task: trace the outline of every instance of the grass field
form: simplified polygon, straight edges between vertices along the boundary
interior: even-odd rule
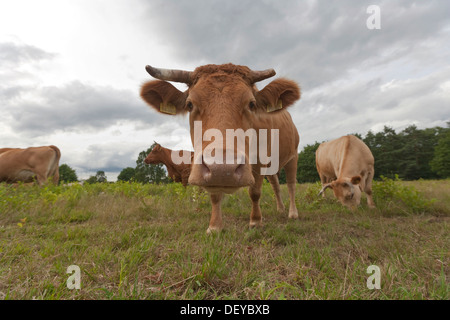
[[[377,209],[369,210],[364,199],[359,210],[351,211],[341,206],[328,190],[326,199],[318,198],[319,184],[299,184],[297,190],[298,220],[289,220],[286,214],[277,214],[275,199],[269,184],[264,183],[261,204],[264,226],[256,229],[249,229],[250,200],[245,189],[225,197],[222,207],[225,230],[218,234],[207,235],[210,207],[209,196],[190,186],[186,189],[179,184],[159,185],[130,184],[126,183],[37,187],[0,185],[0,299],[449,299],[450,259],[450,241],[448,225],[450,214],[450,180],[404,182],[385,179],[374,184],[374,195]],[[71,265],[78,265],[81,271],[81,290],[68,290],[66,283],[69,276],[66,269]],[[376,264],[381,270],[381,289],[368,290],[366,283],[369,275],[366,268]],[[287,188],[284,184],[282,189],[284,202],[288,208]]]

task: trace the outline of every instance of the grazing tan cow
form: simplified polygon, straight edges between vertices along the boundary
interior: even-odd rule
[[[199,67],[192,71],[161,69],[147,66],[146,70],[154,77],[161,80],[149,81],[141,87],[141,97],[151,106],[159,112],[174,115],[189,114],[190,132],[195,154],[188,183],[204,187],[210,194],[212,205],[212,213],[207,233],[223,229],[221,205],[224,193],[233,193],[241,187],[249,186],[249,195],[252,201],[252,208],[250,216],[250,227],[262,225],[262,217],[259,203],[264,175],[276,175],[281,168],[285,168],[290,199],[289,218],[299,218],[295,202],[295,193],[299,135],[290,115],[286,108],[294,104],[300,97],[300,88],[296,82],[285,79],[276,79],[259,91],[256,87],[255,83],[274,76],[275,70],[253,71],[247,67],[230,64],[222,65],[207,65]],[[245,150],[238,147],[238,143],[231,148],[229,139],[218,139],[227,136],[228,132],[245,133]],[[182,92],[166,81],[184,82],[188,87],[187,91]],[[226,159],[224,162],[216,159]],[[267,161],[269,154],[271,158]],[[265,139],[266,143],[261,143]]]
[[[61,155],[60,151],[57,147],[52,145],[53,146],[32,147],[24,149],[18,148],[4,148],[0,149],[0,182],[14,183],[19,182],[33,182],[35,178],[37,182],[40,186],[45,183],[50,176],[53,182],[56,186],[59,182],[59,162]]]
[[[366,193],[369,207],[374,208],[375,206],[372,195],[372,180],[374,176],[374,158],[370,150],[365,143],[355,136],[351,135],[347,135],[331,141],[322,143],[316,151],[316,165],[323,187],[319,194],[325,196],[324,192],[327,188],[331,188],[336,198],[344,205],[348,207],[353,208],[359,205],[362,191]]]
[[[152,150],[148,155],[144,161],[145,163],[150,164],[163,164],[166,166],[169,176],[173,181],[182,183],[185,188],[188,183],[189,176],[191,171],[191,164],[183,164],[185,163],[177,164],[174,163],[171,156],[172,150],[161,146],[161,145],[156,143],[156,144]],[[277,209],[280,212],[284,212],[285,208],[282,201],[279,182],[278,175],[271,175],[266,177],[271,185],[276,197]],[[180,157],[182,153],[186,153],[190,154],[191,162],[193,162],[194,152],[183,150],[179,150]]]

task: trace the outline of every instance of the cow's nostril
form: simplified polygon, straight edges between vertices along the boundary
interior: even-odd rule
[[[203,159],[203,157],[202,156],[201,170],[201,174],[205,181],[208,181],[211,177],[211,171],[208,165]]]
[[[234,173],[235,178],[238,180],[240,180],[244,174],[245,169],[245,165],[243,164],[239,164],[236,169]]]
[[[209,174],[211,173],[211,172],[210,168],[207,166],[208,165],[203,163],[202,166],[202,172]]]
[[[222,186],[227,187],[231,187],[249,185],[254,182],[250,166],[246,162],[245,154],[234,155],[234,161],[228,163],[225,159],[226,155],[226,151],[222,151],[224,161],[219,162],[213,157],[209,157],[202,154],[198,156],[197,160],[192,167],[189,179],[190,183],[194,185],[210,186],[215,187]]]

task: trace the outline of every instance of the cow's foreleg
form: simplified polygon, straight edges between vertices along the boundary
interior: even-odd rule
[[[371,209],[375,208],[375,204],[373,199],[372,190],[372,186],[373,172],[369,172],[368,177],[367,177],[365,186],[364,191],[366,193],[368,205]]]
[[[368,205],[370,209],[374,209],[376,207],[375,204],[373,200],[372,190],[371,189],[366,191]]]
[[[282,213],[285,211],[285,207],[282,201],[280,187],[279,180],[277,175],[271,175],[267,177],[271,185],[275,195],[276,199],[277,207],[277,211],[281,213]]]
[[[297,163],[298,155],[295,156],[295,157],[288,162],[284,168],[286,173],[287,186],[288,188],[289,196],[290,200],[289,215],[288,217],[292,219],[297,219],[298,217],[298,213],[295,201],[295,192],[297,180],[296,181],[297,167]]]
[[[249,188],[249,195],[252,201],[252,208],[250,218],[250,225],[249,223],[250,228],[257,227],[262,225],[262,216],[260,207],[259,202],[261,195],[262,184],[263,182],[264,176],[260,175],[254,175],[255,183],[251,186]]]
[[[223,227],[221,208],[221,202],[223,198],[223,193],[211,193],[210,196],[212,206],[212,210],[209,227],[208,226],[207,233],[209,234],[213,232],[220,231]]]
[[[38,174],[36,174],[35,178],[37,183],[39,186],[43,186],[47,181],[46,177],[42,175]]]
[[[56,168],[54,172],[52,177],[52,181],[54,185],[58,185],[59,183],[59,168]]]
[[[327,177],[322,174],[319,173],[320,178],[322,186],[322,189],[328,182],[328,181]],[[322,198],[325,198],[325,189],[321,194]]]

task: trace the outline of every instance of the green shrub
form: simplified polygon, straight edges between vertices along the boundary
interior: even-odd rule
[[[374,181],[373,188],[374,200],[376,204],[393,204],[404,209],[407,212],[418,213],[432,210],[432,204],[437,200],[433,199],[426,199],[423,194],[412,186],[404,185],[396,173],[394,180],[381,175],[381,181]]]

